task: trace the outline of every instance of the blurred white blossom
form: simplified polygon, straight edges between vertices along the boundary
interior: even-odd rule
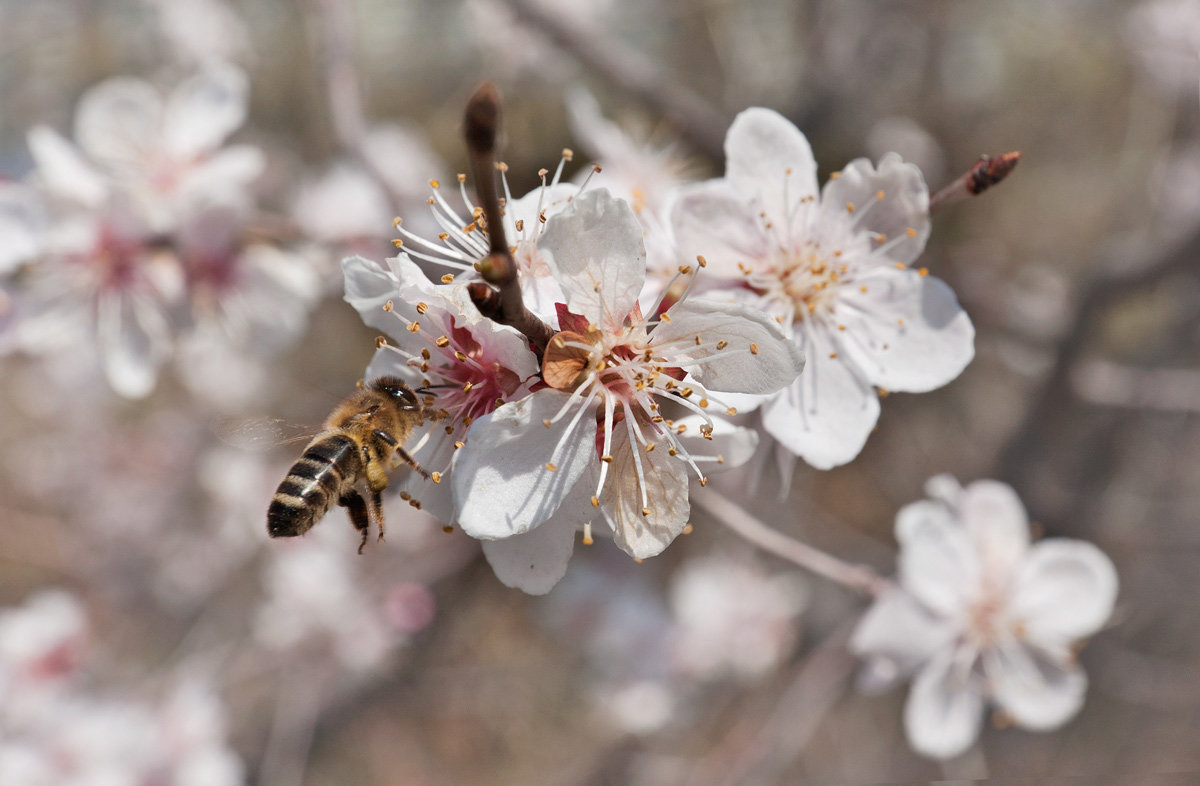
[[[672,637],[676,661],[685,672],[704,679],[717,679],[727,676],[747,680],[759,678],[776,666],[789,654],[797,639],[796,619],[806,604],[807,590],[794,574],[769,575],[750,562],[715,555],[686,562],[672,577],[669,598],[675,621]]]
[[[36,167],[25,183],[0,187],[0,272],[24,265],[8,347],[43,356],[79,344],[95,346],[110,385],[118,394],[135,399],[153,390],[160,369],[184,342],[191,361],[207,352],[273,353],[297,337],[319,288],[312,260],[248,238],[257,207],[250,188],[264,168],[265,156],[255,147],[224,143],[245,122],[249,81],[241,71],[230,65],[209,65],[164,96],[151,83],[132,77],[113,78],[91,88],[79,101],[75,119],[75,145],[47,126],[36,126],[28,135]],[[219,383],[201,389],[216,394],[222,389]]]
[[[1030,545],[1029,521],[1013,489],[996,481],[977,481],[962,489],[950,476],[937,476],[926,487],[931,498],[904,506],[896,518],[896,535],[899,542],[898,585],[880,596],[858,625],[850,646],[867,664],[864,680],[868,688],[880,688],[915,674],[905,707],[904,726],[912,748],[929,757],[948,758],[965,751],[979,735],[985,702],[992,702],[1017,725],[1035,731],[1053,730],[1070,720],[1083,706],[1088,680],[1076,660],[1076,643],[1098,631],[1110,617],[1117,592],[1117,576],[1111,561],[1094,544],[1055,537]]]
[[[135,696],[109,696],[96,694],[74,677],[91,651],[83,646],[88,624],[80,601],[65,591],[49,590],[30,598],[22,607],[0,611],[0,779],[1,783],[25,786],[90,786],[101,784],[196,786],[238,786],[244,782],[244,768],[238,756],[226,745],[225,708],[208,683],[193,673],[177,677],[173,691],[157,704]]]

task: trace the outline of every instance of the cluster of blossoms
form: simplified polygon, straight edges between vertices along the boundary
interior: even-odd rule
[[[131,697],[100,697],[83,687],[89,652],[87,618],[75,597],[63,591],[45,591],[29,599],[23,606],[0,611],[0,782],[30,786],[66,786],[102,783],[186,786],[234,786],[246,782],[243,764],[226,743],[224,708],[204,680],[194,675],[181,677],[163,699],[153,702]]]
[[[727,136],[727,175],[714,181],[655,189],[634,177],[643,167],[617,165],[612,183],[627,200],[609,193],[606,173],[592,173],[580,185],[561,182],[564,160],[549,181],[517,200],[505,189],[504,228],[527,306],[554,334],[543,351],[534,353],[529,337],[480,315],[468,292],[475,266],[490,253],[484,210],[472,203],[459,176],[462,210],[456,209],[436,182],[429,202],[442,231],[435,243],[398,224],[401,252],[384,267],[359,257],[345,261],[346,296],[368,323],[388,336],[366,375],[398,374],[439,392],[440,421],[417,440],[414,456],[449,481],[427,496],[436,515],[485,541],[485,552],[505,583],[544,593],[562,576],[577,531],[601,522],[620,547],[638,559],[658,554],[688,524],[688,473],[704,484],[707,468],[750,456],[757,433],[720,417],[761,408],[765,433],[818,468],[833,467],[857,456],[879,415],[879,390],[930,391],[954,379],[972,358],[974,329],[948,286],[912,267],[929,234],[929,194],[919,170],[889,155],[876,167],[866,160],[852,162],[818,194],[812,151],[800,131],[772,110],[750,109],[738,116]],[[666,153],[648,153],[603,123],[589,141],[618,160],[656,162],[656,171],[677,172]],[[575,97],[575,116],[596,117],[588,96]],[[421,265],[453,269],[435,285]],[[718,451],[710,444],[718,435],[729,445]],[[427,485],[408,480],[407,494]]]
[[[689,525],[689,477],[704,487],[711,470],[745,463],[759,447],[758,424],[780,451],[822,469],[848,463],[862,450],[888,391],[927,392],[955,379],[974,356],[974,327],[947,285],[915,265],[930,233],[930,196],[920,171],[895,155],[852,161],[819,190],[810,146],[796,127],[770,109],[749,109],[737,117],[726,138],[726,176],[701,183],[682,183],[668,153],[638,146],[601,118],[589,96],[574,96],[572,111],[592,147],[617,159],[616,178],[597,167],[578,183],[562,182],[568,150],[554,175],[515,200],[504,182],[503,228],[524,309],[546,328],[543,336],[519,320],[484,315],[479,288],[496,251],[483,207],[473,204],[459,175],[460,210],[435,181],[429,203],[441,233],[431,241],[397,221],[399,254],[382,266],[358,256],[344,261],[346,299],[383,335],[365,376],[397,375],[432,393],[433,417],[411,438],[411,453],[431,472],[432,484],[412,474],[402,481],[402,495],[477,538],[501,582],[542,594],[562,579],[578,533],[590,545],[595,527],[636,560],[656,555]],[[1111,613],[1117,582],[1109,559],[1091,544],[1052,540],[1030,548],[1026,516],[1011,488],[985,481],[964,489],[942,477],[931,482],[939,499],[909,506],[899,514],[900,584],[884,588],[854,635],[854,651],[868,661],[864,682],[877,686],[917,673],[904,721],[914,748],[933,757],[955,756],[976,739],[984,699],[992,699],[1020,725],[1038,730],[1060,726],[1081,707],[1086,682],[1072,657],[1072,643],[1098,630]],[[723,591],[710,597],[686,575],[674,594],[684,651],[719,650],[712,642],[734,637],[722,622]],[[758,660],[731,656],[690,663],[696,674],[759,673],[788,650],[798,602],[765,614]],[[670,707],[660,674],[624,682],[633,705]],[[745,582],[750,606],[781,597],[777,589]],[[647,171],[674,173],[642,183]]]
[[[252,237],[258,209],[252,186],[264,169],[265,155],[253,146],[224,144],[246,119],[248,81],[234,65],[210,63],[165,95],[141,78],[113,78],[90,89],[81,99],[75,115],[74,144],[46,125],[31,129],[28,140],[35,167],[25,181],[0,183],[0,277],[17,281],[9,306],[13,312],[3,346],[35,354],[59,353],[72,349],[97,356],[110,386],[124,397],[141,397],[152,391],[160,368],[173,354],[188,358],[180,369],[212,370],[207,357],[277,349],[298,335],[318,291],[318,275],[310,259]]]

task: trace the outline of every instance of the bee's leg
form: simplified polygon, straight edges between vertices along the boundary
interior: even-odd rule
[[[385,534],[385,525],[383,513],[381,494],[379,491],[373,491],[371,497],[370,509],[374,512],[377,522],[377,542],[383,542]]]
[[[398,443],[392,435],[380,430],[374,430],[373,436],[394,448],[396,453],[406,464],[425,478],[429,478],[429,473],[419,465],[415,458],[402,447]]]
[[[402,448],[396,448],[396,455],[401,457],[404,463],[413,468],[413,472],[419,473],[424,478],[428,478],[430,473],[425,472],[425,468],[420,466],[409,452]]]
[[[370,517],[367,505],[362,496],[356,491],[351,491],[341,497],[338,504],[347,508],[352,523],[356,530],[361,533],[361,541],[357,553],[362,554],[367,541]]]

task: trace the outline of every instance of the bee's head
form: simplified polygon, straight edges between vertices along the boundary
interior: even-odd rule
[[[371,387],[389,396],[400,409],[407,411],[420,411],[422,408],[421,404],[413,390],[399,377],[391,376],[384,376],[376,379],[371,383]]]

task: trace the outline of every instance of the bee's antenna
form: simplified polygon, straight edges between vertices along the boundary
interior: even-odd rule
[[[414,389],[416,393],[430,393],[434,390],[439,389],[447,389],[460,387],[459,385],[447,384],[438,384],[436,385],[427,385]]]

